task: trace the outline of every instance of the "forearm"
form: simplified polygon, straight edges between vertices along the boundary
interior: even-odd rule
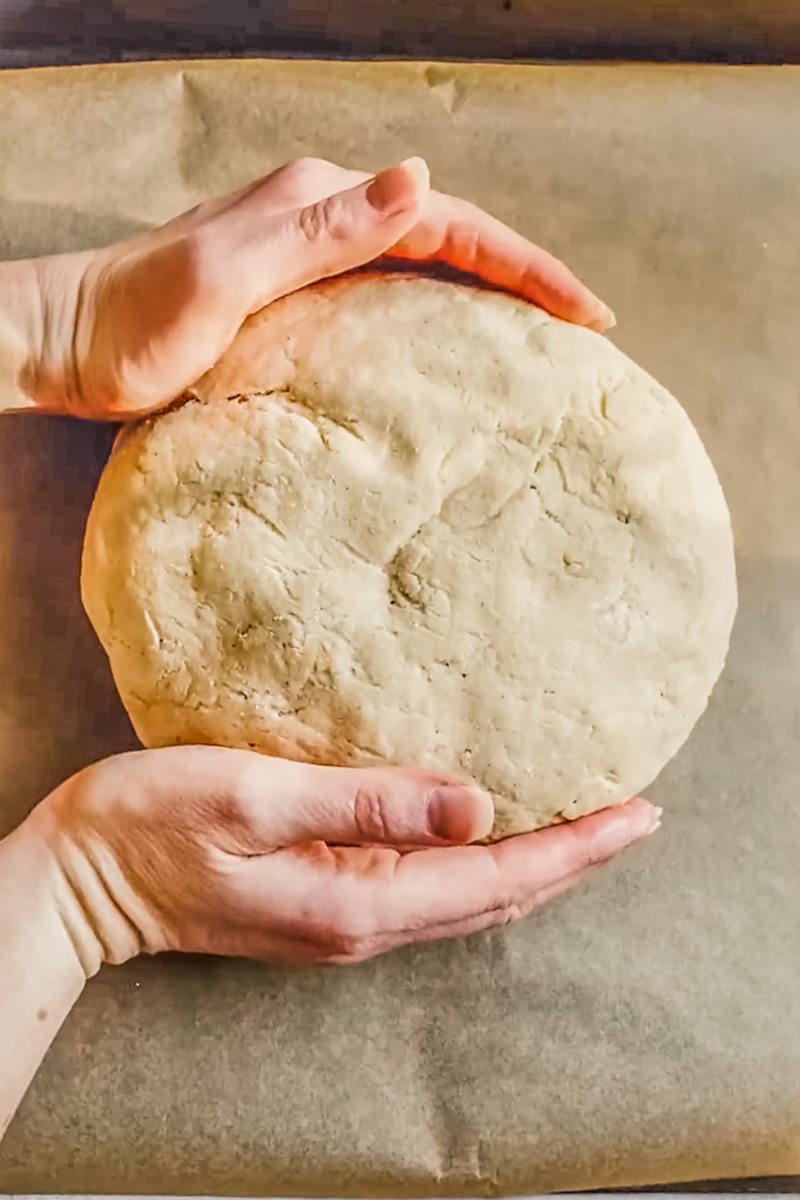
[[[58,887],[51,856],[35,820],[30,819],[0,844],[0,1139],[8,1126],[47,1049],[84,987],[86,975],[58,907]]]

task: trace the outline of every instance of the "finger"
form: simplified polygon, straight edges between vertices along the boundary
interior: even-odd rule
[[[394,864],[381,857],[379,850],[367,870],[357,859],[358,851],[340,851],[337,902],[346,916],[351,908],[374,923],[368,933],[374,935],[460,922],[489,911],[524,905],[542,890],[610,858],[657,827],[659,813],[644,800],[636,800],[577,821],[556,826],[487,846],[469,846],[422,850],[398,858]]]
[[[204,201],[181,213],[157,228],[147,231],[131,241],[147,239],[152,244],[186,236],[204,224],[229,217],[263,221],[266,217],[308,205],[371,178],[368,173],[348,170],[326,160],[308,157],[285,164],[233,191]]]
[[[347,768],[325,767],[254,755],[242,759],[237,786],[241,812],[245,814],[252,847],[263,851],[278,846],[290,846],[300,842],[318,841],[344,845],[377,844],[430,846],[469,842],[488,835],[495,815],[491,798],[476,786],[439,772],[386,768]]]
[[[422,851],[402,858],[389,887],[375,886],[371,903],[383,922],[374,932],[458,921],[491,910],[523,904],[541,890],[608,859],[657,827],[658,812],[645,801],[636,800],[571,823],[561,824],[485,847],[474,846]]]
[[[195,225],[211,219],[221,218],[229,214],[263,221],[265,217],[306,207],[373,177],[368,173],[348,170],[324,159],[306,157],[283,165],[269,173],[226,195],[204,202],[170,224],[190,218]]]
[[[527,916],[536,908],[572,889],[595,871],[595,866],[580,871],[536,892],[524,902],[485,911],[458,921],[427,926],[421,930],[405,930],[364,940],[349,953],[333,953],[323,960],[333,964],[343,964],[359,962],[412,943],[424,943],[473,935],[497,927],[514,923]]]
[[[429,178],[426,164],[418,157],[377,174],[374,178],[305,206],[289,216],[282,238],[275,248],[274,274],[276,279],[275,298],[313,282],[362,265],[380,256],[413,225],[429,192]]]
[[[271,928],[265,928],[261,923],[247,924],[233,923],[222,938],[215,938],[213,945],[200,945],[202,951],[233,956],[254,958],[291,965],[348,965],[358,963],[414,942],[427,942],[471,935],[494,927],[512,923],[528,915],[535,908],[571,889],[591,874],[597,868],[588,868],[536,893],[525,904],[487,911],[461,921],[429,926],[422,930],[406,930],[369,938],[358,938],[352,942],[337,931],[298,923],[297,912],[271,912]]]
[[[575,874],[535,894],[526,904],[489,911],[459,922],[426,927],[423,931],[402,931],[356,942],[352,947],[338,938],[307,928],[304,935],[297,921],[297,914],[292,918],[272,915],[272,922],[279,929],[265,927],[263,923],[247,924],[237,920],[224,926],[222,930],[216,925],[213,938],[195,938],[184,948],[195,952],[219,954],[229,957],[244,957],[296,966],[313,965],[348,965],[360,962],[414,942],[427,942],[466,936],[514,922],[528,915],[535,908],[571,889],[591,874],[595,867]]]
[[[479,277],[485,281],[535,303],[557,317],[603,332],[615,325],[615,318],[610,309],[597,297],[560,261],[496,219],[468,202],[439,193],[431,193],[421,222],[407,233],[391,250],[391,256],[423,262],[441,262]]]
[[[370,948],[400,934],[408,941],[425,940],[426,931],[461,926],[497,911],[523,911],[562,882],[606,860],[658,827],[659,811],[643,800],[636,800],[571,823],[512,838],[491,846],[454,846],[421,850],[402,855],[395,849],[377,846],[362,848],[329,846],[320,841],[292,847],[262,859],[252,858],[236,878],[237,907],[257,924],[259,911],[268,914],[271,927],[287,936],[308,938],[347,958],[370,953]]]
[[[277,216],[273,214],[262,220],[254,219],[247,206],[239,206],[213,224],[210,240],[215,260],[225,259],[228,276],[235,281],[240,295],[245,295],[247,310],[253,312],[276,299],[313,282],[347,271],[379,257],[412,227],[429,192],[429,173],[423,160],[414,157],[367,180]]]
[[[351,170],[324,159],[307,157],[286,164],[275,171],[262,182],[262,186],[252,189],[252,203],[268,207],[269,211],[294,210],[307,206],[373,178],[372,173]]]

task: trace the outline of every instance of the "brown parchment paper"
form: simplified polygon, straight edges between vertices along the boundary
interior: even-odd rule
[[[0,1190],[360,1195],[490,1194],[800,1172],[800,701],[800,72],[792,69],[566,68],[250,62],[40,71],[0,75],[0,253],[12,256],[83,247],[144,228],[297,155],[313,153],[373,169],[415,152],[427,155],[438,187],[468,196],[564,256],[618,311],[617,341],[681,398],[710,448],[733,510],[742,598],[728,668],[692,740],[649,793],[666,811],[662,833],[519,927],[459,942],[404,951],[355,969],[291,974],[244,962],[160,958],[105,972],[92,982],[54,1046],[0,1149]],[[78,561],[83,522],[110,437],[107,429],[19,416],[0,421],[0,819],[6,832],[67,772],[134,742],[77,599]]]

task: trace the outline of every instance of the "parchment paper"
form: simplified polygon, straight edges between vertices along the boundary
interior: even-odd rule
[[[82,247],[138,230],[299,154],[314,153],[374,169],[414,152],[428,156],[438,186],[474,199],[565,257],[619,312],[618,342],[681,398],[709,446],[733,509],[742,597],[729,666],[695,735],[649,793],[666,808],[664,830],[573,894],[513,929],[450,944],[407,950],[356,969],[291,974],[243,962],[156,959],[105,972],[92,983],[57,1041],[0,1150],[0,1190],[313,1194],[490,1194],[800,1172],[800,900],[798,896],[800,743],[800,400],[800,72],[792,69],[458,67],[249,62],[11,73],[0,76],[0,252],[8,256]],[[79,604],[77,581],[82,524],[110,437],[107,429],[20,416],[0,422],[0,815],[6,832],[67,772],[134,742]]]

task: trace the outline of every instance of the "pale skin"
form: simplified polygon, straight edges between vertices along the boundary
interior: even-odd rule
[[[353,964],[407,943],[469,934],[515,920],[581,881],[592,869],[657,828],[660,812],[643,800],[492,846],[474,845],[492,826],[492,800],[476,786],[434,772],[395,768],[343,769],[304,765],[216,747],[182,747],[122,755],[90,766],[42,800],[0,847],[0,1136],[5,1131],[44,1053],[89,979],[101,966],[167,950],[250,957],[290,964]],[[613,315],[562,263],[471,205],[431,190],[425,163],[415,158],[374,177],[313,159],[291,164],[232,195],[202,205],[153,232],[99,251],[0,265],[0,411],[45,410],[93,419],[130,419],[167,405],[219,358],[248,314],[310,282],[386,257],[447,263],[539,304],[555,315],[605,332]]]

